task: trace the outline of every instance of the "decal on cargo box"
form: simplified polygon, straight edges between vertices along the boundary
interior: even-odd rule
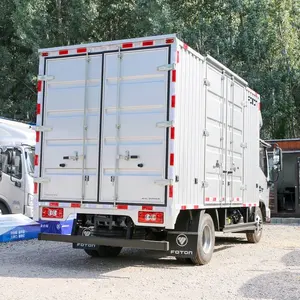
[[[251,105],[256,106],[257,101],[258,103],[257,99],[253,98],[250,96],[248,96],[248,100]]]

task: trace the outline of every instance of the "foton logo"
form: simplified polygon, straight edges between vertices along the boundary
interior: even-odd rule
[[[170,250],[170,254],[181,255],[193,255],[193,251],[189,251],[177,250]]]
[[[188,243],[188,239],[186,235],[184,234],[179,234],[176,238],[176,242],[178,246],[183,247],[187,245]]]

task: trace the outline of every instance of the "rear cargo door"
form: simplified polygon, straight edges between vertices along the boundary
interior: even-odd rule
[[[113,203],[152,204],[163,205],[165,201],[166,186],[163,181],[166,177],[167,138],[168,92],[168,71],[158,71],[158,66],[166,66],[169,60],[168,47],[143,50],[136,50],[105,54],[104,61],[104,89],[103,94],[101,156],[100,183],[100,201],[104,203]]]
[[[245,87],[236,82],[228,76],[226,76],[227,86],[227,102],[226,113],[227,117],[226,132],[227,130],[226,139],[225,159],[226,171],[226,201],[230,203],[239,203],[243,202],[242,196],[243,192],[243,167],[244,169],[243,160],[243,140],[244,120],[243,107],[245,100]]]
[[[97,201],[98,176],[99,134],[100,114],[102,55],[94,55],[89,57],[85,55],[72,57],[46,59],[45,73],[46,75],[43,107],[43,124],[41,170],[41,178],[47,178],[49,182],[42,184],[40,196],[41,200],[73,201]]]

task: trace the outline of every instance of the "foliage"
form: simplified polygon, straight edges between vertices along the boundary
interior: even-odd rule
[[[202,54],[210,54],[247,80],[250,86],[261,94],[264,123],[264,138],[273,138],[298,137],[300,132],[300,93],[300,0],[121,0],[7,0],[2,3],[0,14],[0,114],[4,116],[34,121],[36,94],[35,87],[38,62],[37,50],[41,48],[159,34],[174,33]]]

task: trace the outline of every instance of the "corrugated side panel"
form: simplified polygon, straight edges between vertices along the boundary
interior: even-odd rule
[[[244,125],[244,144],[247,146],[244,149],[244,162],[245,166],[244,171],[244,183],[245,187],[244,196],[244,203],[249,204],[254,203],[258,203],[259,195],[259,190],[257,187],[259,177],[258,175],[260,171],[259,162],[259,101],[259,97],[252,93],[251,94],[247,89],[246,94],[244,116],[245,116]]]
[[[201,185],[203,174],[203,152],[201,151],[203,135],[202,136],[204,113],[204,101],[202,101],[203,81],[203,60],[192,51],[185,45],[179,45],[177,51],[177,62],[176,67],[177,75],[175,92],[176,96],[175,117],[175,175],[178,181],[174,183],[174,200],[176,205],[198,205],[203,198]]]

